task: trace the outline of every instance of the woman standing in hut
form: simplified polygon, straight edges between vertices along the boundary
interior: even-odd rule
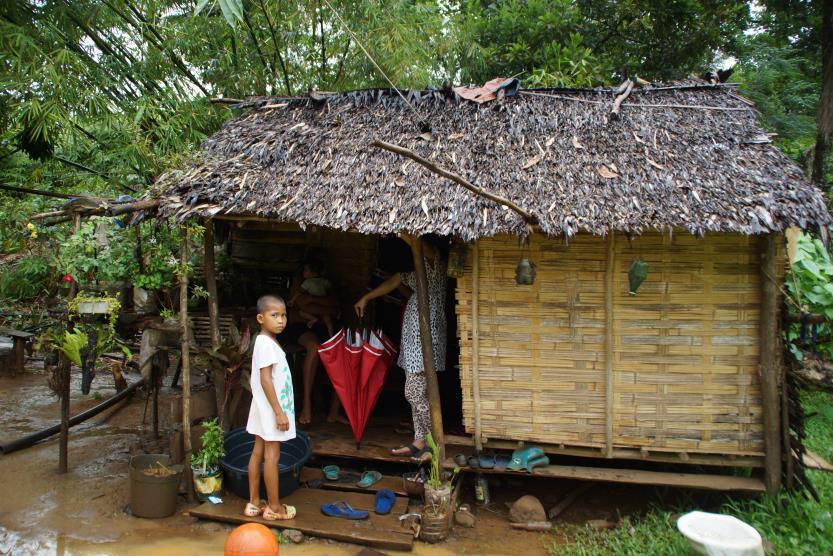
[[[414,438],[412,444],[391,450],[392,455],[419,458],[428,451],[426,438],[431,428],[430,414],[420,332],[417,295],[411,295],[407,303],[402,324],[401,346],[398,364],[406,372],[405,396],[411,406],[414,432]],[[444,243],[442,238],[435,234],[422,235],[430,313],[429,322],[433,347],[435,370],[439,372],[445,369],[447,324],[445,310],[446,288],[446,266],[443,253]],[[368,302],[391,292],[401,285],[405,285],[416,291],[416,277],[414,272],[395,273],[377,287],[360,298],[354,306],[359,318],[363,316]],[[399,235],[410,247],[416,238],[408,234]]]

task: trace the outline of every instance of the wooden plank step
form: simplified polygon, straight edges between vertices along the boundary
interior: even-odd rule
[[[300,488],[291,495],[280,501],[296,507],[298,513],[294,519],[283,521],[266,521],[259,517],[248,517],[241,514],[246,502],[230,493],[225,495],[223,504],[212,504],[208,502],[188,511],[190,515],[203,519],[239,524],[254,522],[278,529],[296,529],[310,536],[325,538],[383,549],[411,551],[413,543],[413,534],[401,527],[398,517],[407,511],[407,499],[398,497],[392,511],[386,515],[378,515],[373,512],[375,497],[369,494],[327,491],[322,489]],[[329,517],[323,514],[320,509],[322,504],[335,502],[341,500],[348,502],[354,508],[371,512],[367,520],[351,520]]]
[[[382,489],[390,489],[398,496],[407,496],[404,487],[402,477],[384,475],[380,481],[368,488],[363,488],[358,486],[354,483],[334,482],[325,480],[321,485],[316,487],[325,490],[332,490],[348,492],[359,492],[363,493],[374,494]],[[314,467],[304,467],[301,472],[300,483],[307,483],[311,481],[324,479],[324,475],[322,470]]]
[[[763,481],[757,478],[720,475],[668,472],[559,465],[548,466],[535,468],[531,475],[538,476],[566,479],[650,485],[655,485],[708,490],[750,492],[758,493],[766,490]],[[485,469],[474,469],[466,467],[460,471],[503,474],[530,475],[524,471]],[[445,469],[454,469],[455,463],[449,459],[444,464]]]

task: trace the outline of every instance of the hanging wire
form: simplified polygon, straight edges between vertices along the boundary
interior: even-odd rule
[[[336,9],[332,6],[328,0],[322,0],[329,8],[340,22],[344,28],[358,45],[366,56],[396,92],[413,112],[420,124],[422,131],[430,131],[430,125],[423,119],[419,113],[381,68],[370,54]]]

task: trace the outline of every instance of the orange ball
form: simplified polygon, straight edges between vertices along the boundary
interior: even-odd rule
[[[248,523],[235,528],[229,535],[224,546],[224,556],[278,556],[279,552],[279,544],[275,536],[269,528],[259,523]]]

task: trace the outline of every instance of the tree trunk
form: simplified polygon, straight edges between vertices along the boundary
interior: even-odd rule
[[[812,181],[824,189],[826,164],[831,144],[831,134],[833,134],[833,0],[823,0],[822,12],[821,39],[822,84],[817,113],[817,137],[813,164]]]

